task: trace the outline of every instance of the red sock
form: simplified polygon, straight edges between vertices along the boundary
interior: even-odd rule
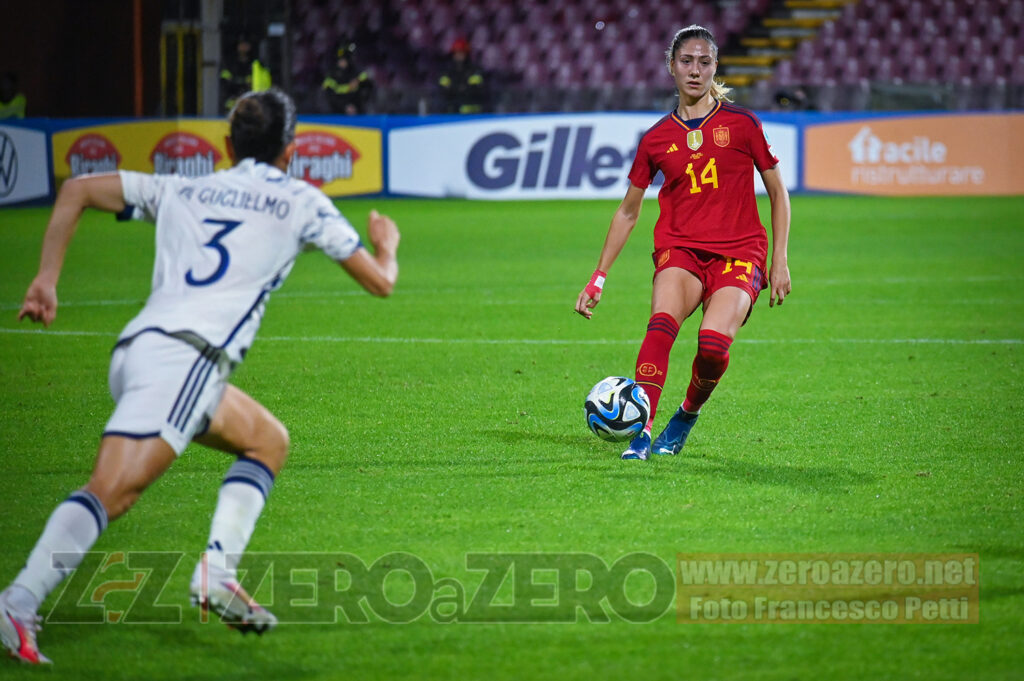
[[[638,355],[634,380],[644,388],[651,405],[648,427],[653,420],[666,378],[670,352],[679,330],[679,325],[672,316],[666,313],[656,313],[650,319],[646,334]]]
[[[709,329],[699,331],[698,342],[698,350],[692,366],[692,378],[682,407],[686,412],[696,413],[707,400],[725,372],[729,362],[729,348],[732,342],[730,337]]]

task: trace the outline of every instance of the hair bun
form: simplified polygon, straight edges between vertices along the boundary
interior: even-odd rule
[[[253,158],[259,162],[270,163],[275,162],[288,144],[294,139],[295,129],[295,108],[291,98],[275,87],[267,91],[247,93],[238,100],[229,117],[230,135],[237,159]]]

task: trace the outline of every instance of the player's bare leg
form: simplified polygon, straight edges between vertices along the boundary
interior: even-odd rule
[[[696,275],[684,269],[676,267],[669,267],[658,273],[653,282],[651,315],[661,312],[669,314],[680,324],[694,312],[700,304],[703,296],[703,287]]]
[[[728,348],[746,317],[752,304],[750,295],[743,289],[736,287],[725,287],[713,292],[705,309],[698,337],[698,351],[694,361],[692,379],[687,391],[687,397],[652,445],[652,452],[662,455],[674,455],[681,451],[699,415],[700,409],[718,383],[728,364]]]
[[[289,436],[286,428],[267,408],[235,386],[229,383],[207,431],[194,439],[198,443],[228,453],[259,461],[277,475],[283,467],[287,457],[289,445]]]
[[[117,519],[129,510],[144,490],[164,473],[176,459],[176,453],[166,441],[158,437],[139,439],[108,435],[102,439],[92,475],[84,489],[95,495],[103,504],[109,520]]]
[[[238,460],[229,468],[219,493],[217,508],[213,517],[207,549],[194,572],[190,587],[192,604],[216,611],[227,625],[244,633],[251,631],[261,634],[277,626],[276,618],[256,602],[237,582],[237,566],[254,529],[276,475],[282,468],[287,456],[289,443],[287,430],[265,407],[234,386],[228,385],[206,433],[196,438],[197,442],[239,456]]]
[[[712,330],[734,339],[747,316],[750,310],[752,303],[750,295],[747,291],[739,287],[727,286],[716,291],[711,295],[700,326],[700,330]]]
[[[72,494],[54,510],[22,570],[11,585],[0,594],[0,640],[13,658],[32,664],[49,663],[48,659],[39,652],[35,634],[41,629],[41,620],[37,613],[39,606],[56,586],[79,565],[85,553],[90,550],[110,520],[120,517],[132,506],[144,490],[164,472],[175,460],[175,451],[161,438],[134,439],[120,436],[106,436],[101,440],[93,472],[86,486]]]
[[[648,423],[643,432],[636,436],[622,455],[623,459],[648,459],[651,449],[651,427],[667,374],[669,355],[680,325],[700,304],[703,294],[703,287],[698,278],[689,271],[676,267],[669,267],[659,272],[654,279],[652,298],[652,312],[645,338],[638,355],[636,370],[636,380],[646,391],[651,403],[651,412]]]

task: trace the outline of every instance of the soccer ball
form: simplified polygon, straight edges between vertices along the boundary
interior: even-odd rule
[[[608,377],[596,384],[590,391],[584,403],[584,411],[587,424],[591,431],[603,440],[612,441],[623,441],[632,439],[644,429],[650,414],[650,402],[644,390],[634,380],[624,377]]]

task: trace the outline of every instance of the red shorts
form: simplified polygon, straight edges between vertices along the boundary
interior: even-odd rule
[[[706,251],[682,247],[669,247],[656,252],[652,255],[655,266],[655,276],[664,269],[675,267],[683,269],[695,275],[701,283],[704,290],[702,300],[705,306],[713,293],[724,287],[737,287],[747,292],[751,299],[751,310],[758,297],[759,292],[767,287],[767,280],[762,269],[757,264],[711,253]]]

